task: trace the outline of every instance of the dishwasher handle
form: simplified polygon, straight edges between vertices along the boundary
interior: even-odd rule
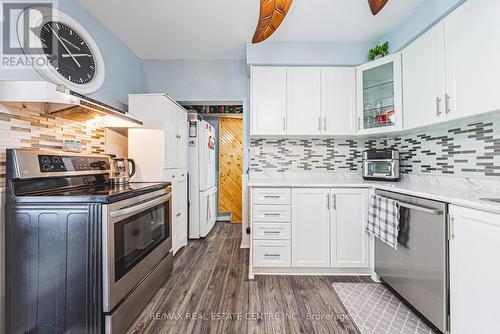
[[[413,210],[419,211],[425,213],[433,215],[442,215],[443,213],[443,211],[442,210],[434,209],[416,205],[411,204],[403,202],[397,201],[398,205],[401,207],[407,208]]]

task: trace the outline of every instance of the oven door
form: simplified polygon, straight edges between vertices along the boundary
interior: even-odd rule
[[[139,284],[144,277],[157,265],[159,261],[171,251],[172,247],[171,224],[172,217],[171,188],[169,187],[162,190],[111,204],[106,209],[105,216],[108,220],[103,225],[103,300],[104,312],[111,312],[120,301]]]

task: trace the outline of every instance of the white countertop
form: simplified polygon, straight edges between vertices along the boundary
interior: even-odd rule
[[[398,182],[369,181],[365,181],[360,177],[351,177],[349,178],[332,176],[328,177],[323,176],[319,177],[272,177],[250,176],[248,183],[248,187],[311,187],[334,188],[371,188],[396,192],[409,195],[449,203],[454,205],[487,211],[500,214],[500,204],[480,200],[480,198],[491,198],[500,197],[500,188],[498,192],[464,186],[462,182],[457,182],[457,186],[435,182],[419,182],[415,180],[406,180]]]

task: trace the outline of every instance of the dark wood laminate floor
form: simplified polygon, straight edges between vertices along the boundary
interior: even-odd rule
[[[143,312],[136,320],[127,333],[289,333],[359,333],[332,287],[332,282],[367,282],[368,278],[320,276],[256,276],[255,280],[248,280],[248,249],[240,249],[241,235],[241,226],[224,223],[217,223],[214,229],[205,239],[189,241],[188,245],[174,256],[174,270],[169,279],[153,298]]]

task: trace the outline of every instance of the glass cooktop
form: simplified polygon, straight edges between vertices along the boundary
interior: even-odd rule
[[[49,191],[37,194],[37,195],[41,196],[45,195],[52,196],[86,196],[90,195],[95,196],[111,196],[135,191],[142,190],[146,190],[149,188],[159,188],[168,184],[162,183],[130,183],[124,186],[102,185],[89,187],[68,189],[61,189]]]
[[[107,184],[84,187],[61,188],[38,192],[29,193],[25,193],[24,196],[51,197],[64,197],[65,200],[69,199],[88,198],[102,198],[110,201],[114,201],[140,195],[141,194],[155,191],[167,187],[171,183],[144,183],[132,183],[122,186],[115,186]]]

